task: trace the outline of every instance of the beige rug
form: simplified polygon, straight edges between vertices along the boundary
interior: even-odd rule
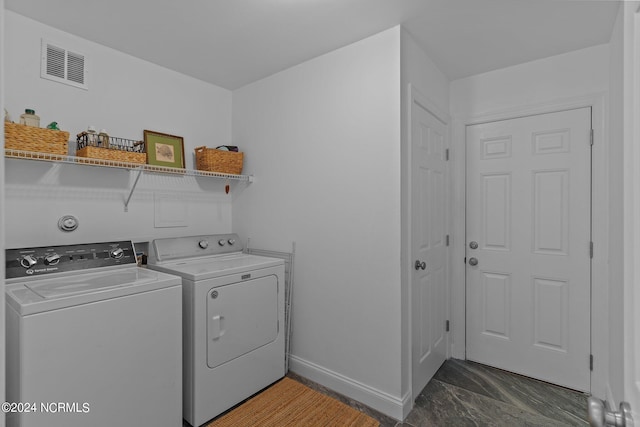
[[[285,377],[261,393],[255,396],[240,406],[210,423],[207,427],[314,427],[318,426],[329,427],[379,427],[379,422],[341,402],[313,390],[292,379]]]

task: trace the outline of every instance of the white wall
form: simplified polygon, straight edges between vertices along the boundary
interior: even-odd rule
[[[445,75],[438,69],[437,65],[433,62],[419,45],[408,30],[402,29],[402,94],[406,96],[407,90],[407,85],[410,84],[419,91],[424,96],[431,101],[434,106],[447,113],[449,112],[449,81]]]
[[[233,142],[247,151],[246,172],[256,175],[256,182],[233,198],[234,231],[251,239],[252,247],[290,251],[292,242],[296,243],[293,313],[292,370],[398,418],[402,417],[401,355],[400,212],[400,28],[397,27],[309,61],[237,90],[233,94]]]
[[[62,129],[69,131],[72,139],[89,125],[107,129],[111,136],[142,140],[144,128],[184,137],[186,166],[193,169],[195,147],[205,145],[211,147],[231,143],[231,92],[66,33],[6,10],[4,50],[5,56],[5,104],[15,121],[26,108],[33,108],[41,118],[41,127],[56,120]],[[180,176],[144,175],[131,201],[129,212],[124,212],[123,201],[128,195],[135,176],[125,171],[83,167],[64,166],[14,160],[8,160],[7,165],[6,197],[7,247],[85,242],[127,238],[145,242],[151,238],[204,233],[222,233],[231,231],[231,197],[224,194],[224,182]],[[40,53],[41,37],[87,56],[89,74],[87,91],[40,78]],[[80,220],[79,230],[64,234],[57,229],[58,218],[65,214],[75,214]],[[177,217],[186,226],[170,228],[156,228],[153,221],[156,213]],[[173,206],[160,212],[153,207],[156,194],[168,194],[176,200]]]
[[[454,117],[453,142],[453,159],[455,172],[454,205],[458,208],[453,212],[454,232],[452,249],[454,262],[452,307],[453,315],[453,357],[464,357],[464,321],[465,317],[464,264],[456,262],[465,256],[464,213],[465,124],[480,122],[581,106],[594,105],[594,115],[595,145],[593,149],[593,223],[593,237],[595,248],[593,263],[592,312],[592,345],[594,356],[594,372],[592,378],[592,393],[598,396],[605,396],[609,362],[608,354],[609,314],[609,214],[622,207],[609,205],[609,168],[617,165],[609,165],[609,139],[605,101],[609,85],[609,45],[600,45],[475,76],[451,82],[451,110]]]
[[[623,8],[621,7],[617,17],[610,42],[610,84],[609,97],[610,149],[609,153],[610,177],[609,206],[622,206],[623,202],[623,135]],[[610,290],[609,294],[610,332],[608,345],[612,349],[623,349],[623,337],[621,332],[623,328],[623,275],[624,258],[623,209],[612,209],[610,218],[609,235],[611,256],[610,260],[609,277]],[[609,389],[606,396],[599,396],[609,400],[613,407],[617,406],[615,402],[621,401],[623,396],[623,372],[624,360],[622,351],[615,351],[610,354],[608,367]]]
[[[402,123],[401,136],[402,204],[402,260],[401,264],[402,284],[402,390],[403,396],[410,396],[412,388],[412,364],[411,331],[412,318],[411,307],[411,280],[413,272],[411,253],[411,205],[410,201],[411,185],[410,177],[411,173],[410,134],[410,110],[409,106],[411,102],[410,87],[428,100],[430,104],[440,112],[449,113],[449,81],[421,48],[410,33],[403,28],[401,35],[401,99]],[[405,411],[412,409],[410,404],[405,406]],[[408,403],[413,402],[417,396],[412,396]]]

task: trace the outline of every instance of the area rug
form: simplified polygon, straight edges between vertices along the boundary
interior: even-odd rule
[[[292,379],[286,377],[231,411],[210,423],[207,427],[339,427],[379,427],[379,422],[339,401],[315,391]]]

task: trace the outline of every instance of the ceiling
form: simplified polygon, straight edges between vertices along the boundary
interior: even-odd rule
[[[51,26],[207,82],[232,90],[287,68],[402,23],[441,70],[452,80],[603,43],[608,43],[620,2],[612,0],[263,0],[5,0],[6,8]]]

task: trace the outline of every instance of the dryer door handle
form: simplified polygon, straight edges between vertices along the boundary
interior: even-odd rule
[[[209,323],[209,340],[216,340],[220,338],[225,333],[224,326],[224,316],[218,315],[213,315]]]

